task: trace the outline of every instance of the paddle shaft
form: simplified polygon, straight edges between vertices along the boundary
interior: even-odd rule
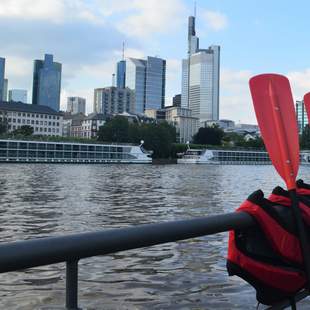
[[[310,287],[310,261],[309,240],[302,217],[301,212],[299,206],[299,202],[296,194],[296,190],[292,188],[289,192],[292,203],[292,209],[295,220],[297,230],[299,239],[300,241],[301,249],[303,257],[306,276],[308,281],[307,286]]]

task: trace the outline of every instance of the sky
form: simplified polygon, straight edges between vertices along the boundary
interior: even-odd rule
[[[187,47],[187,20],[194,10],[194,1],[185,0],[0,0],[0,57],[6,58],[6,76],[9,80],[9,89],[27,89],[29,103],[31,99],[33,59],[43,59],[45,53],[54,54],[54,60],[63,64],[62,81],[61,108],[65,109],[67,96],[80,96],[87,99],[87,113],[93,112],[93,92],[95,88],[111,86],[116,63],[122,56],[122,42],[125,42],[125,57],[143,58],[147,56],[158,56],[167,60],[166,105],[170,105],[174,95],[181,92],[181,60],[186,57]],[[310,42],[309,37],[310,21],[309,17],[310,3],[305,0],[294,2],[286,0],[261,1],[227,0],[216,1],[197,0],[196,33],[200,39],[200,48],[206,48],[212,45],[221,45],[220,98],[220,118],[245,123],[256,123],[248,85],[249,78],[257,74],[270,72],[283,74],[289,77],[294,98],[299,101],[310,89]]]

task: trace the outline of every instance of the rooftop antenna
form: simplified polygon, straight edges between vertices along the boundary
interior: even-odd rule
[[[115,73],[113,73],[112,76],[112,87],[115,87]]]
[[[126,59],[125,58],[125,43],[123,40],[122,49],[122,60]]]

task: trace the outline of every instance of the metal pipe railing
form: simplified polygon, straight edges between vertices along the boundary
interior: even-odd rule
[[[213,234],[230,230],[247,228],[254,225],[254,221],[250,215],[242,212],[236,212],[227,214],[180,221],[167,222],[156,224],[150,224],[118,229],[110,229],[105,231],[75,234],[64,236],[43,238],[0,244],[0,273],[22,269],[69,261],[74,261],[84,258],[144,247],[181,240]]]
[[[110,254],[122,251],[193,238],[227,231],[237,229],[242,230],[255,225],[255,221],[249,214],[242,212],[235,212],[227,214],[186,220],[143,225],[132,227],[116,229],[111,229],[104,231],[75,234],[65,236],[44,238],[0,244],[0,273],[63,262],[66,262],[66,309],[71,310],[81,310],[78,306],[78,263],[79,259],[100,255]],[[290,301],[282,301],[284,302],[269,309],[283,309],[290,305]],[[308,292],[302,292],[296,296],[296,301],[301,299],[307,296]]]

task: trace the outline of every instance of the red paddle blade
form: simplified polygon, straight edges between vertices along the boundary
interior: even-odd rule
[[[292,189],[296,188],[295,182],[299,167],[299,141],[297,125],[293,100],[290,85],[288,79],[283,76],[275,74],[263,74],[251,78],[249,83],[256,116],[263,140],[275,169],[286,183],[288,189]]]
[[[306,109],[308,120],[309,123],[310,121],[310,92],[308,92],[308,93],[304,95],[304,104]]]

